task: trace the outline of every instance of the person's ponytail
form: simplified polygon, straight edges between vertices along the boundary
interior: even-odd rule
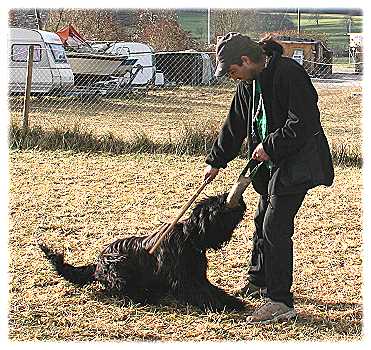
[[[272,35],[268,35],[259,41],[259,44],[260,46],[263,50],[266,55],[270,57],[273,56],[274,53],[280,56],[283,54],[283,48],[278,42],[273,39]]]

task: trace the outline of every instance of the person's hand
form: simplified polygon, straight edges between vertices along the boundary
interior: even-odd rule
[[[210,165],[209,165],[205,168],[204,175],[204,180],[207,184],[208,183],[212,182],[217,175],[218,175],[219,171],[219,169],[218,168],[214,168]]]
[[[265,151],[261,142],[255,149],[253,152],[252,157],[254,160],[261,161],[265,161],[270,160],[270,158],[268,154]]]

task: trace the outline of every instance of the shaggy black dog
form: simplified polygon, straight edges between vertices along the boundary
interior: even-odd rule
[[[168,234],[154,253],[150,255],[148,251],[154,244],[156,240],[156,234],[140,237],[131,237],[124,239],[119,239],[106,247],[99,256],[96,264],[78,267],[65,263],[62,254],[54,253],[44,245],[40,246],[59,274],[69,281],[81,285],[95,281],[101,282],[110,294],[121,296],[127,296],[135,302],[146,303],[155,303],[168,292],[179,301],[197,306],[203,309],[222,310],[239,310],[244,307],[244,303],[211,283],[207,278],[207,269],[208,263],[205,251],[210,248],[219,249],[231,239],[232,233],[243,217],[246,207],[242,199],[238,207],[231,209],[226,207],[225,203],[227,194],[217,196],[210,197],[197,204],[189,218],[177,224],[173,231]]]

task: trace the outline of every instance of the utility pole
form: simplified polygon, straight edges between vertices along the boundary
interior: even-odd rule
[[[348,19],[348,33],[351,33],[352,28],[351,30],[352,24],[352,19],[350,16]]]
[[[208,8],[208,12],[207,27],[207,33],[208,31],[207,38],[208,46],[210,46],[210,40],[211,42],[210,37],[211,37],[210,32],[210,18],[211,12],[210,8]]]
[[[42,30],[43,29],[42,25],[41,16],[39,11],[36,7],[34,10],[36,21],[37,28],[38,30]]]
[[[297,33],[300,34],[301,28],[300,19],[301,21],[301,15],[300,10],[301,9],[297,8]]]

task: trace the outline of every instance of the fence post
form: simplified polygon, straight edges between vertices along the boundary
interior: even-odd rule
[[[25,92],[24,102],[23,115],[22,127],[24,131],[25,130],[28,129],[28,119],[29,111],[30,97],[32,81],[32,73],[33,63],[34,51],[34,47],[35,46],[31,45],[28,48],[27,69],[26,81]]]

